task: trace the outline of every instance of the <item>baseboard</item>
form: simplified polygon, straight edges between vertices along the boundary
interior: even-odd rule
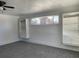
[[[49,45],[40,43],[33,42],[31,41],[24,40],[22,41],[34,44],[42,45],[52,47],[61,49],[68,50],[72,51],[79,52],[79,50],[70,49],[62,47],[54,46]]]
[[[3,46],[8,45],[19,41],[21,40],[16,40],[18,41],[15,41],[8,43],[0,45],[0,47]]]

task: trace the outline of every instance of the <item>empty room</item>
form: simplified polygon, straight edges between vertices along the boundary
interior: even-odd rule
[[[0,0],[0,58],[79,58],[79,0]]]

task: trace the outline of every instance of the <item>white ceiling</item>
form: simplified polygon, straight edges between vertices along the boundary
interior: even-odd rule
[[[62,8],[63,10],[64,7],[75,6],[79,4],[79,0],[2,0],[7,2],[7,5],[15,6],[15,9],[6,9],[8,10],[3,12],[5,13],[16,14],[24,14],[35,13],[49,10],[53,10],[58,8]],[[78,8],[77,6],[76,8]],[[71,8],[70,7],[70,9],[71,9]]]

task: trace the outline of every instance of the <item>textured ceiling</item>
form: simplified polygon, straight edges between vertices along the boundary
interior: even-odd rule
[[[79,4],[79,0],[2,0],[7,2],[7,5],[15,6],[15,9],[14,10],[10,9],[6,9],[8,10],[3,12],[6,13],[18,14],[25,14],[34,13],[46,11],[50,10],[59,9],[57,8],[63,9],[64,7],[75,6]],[[76,6],[75,8],[77,8]],[[71,7],[70,9],[72,9]]]

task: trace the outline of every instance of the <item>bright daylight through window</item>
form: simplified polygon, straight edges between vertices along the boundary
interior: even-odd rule
[[[59,24],[59,16],[44,16],[42,17],[34,18],[31,20],[31,24],[34,25],[44,25],[55,24]]]

